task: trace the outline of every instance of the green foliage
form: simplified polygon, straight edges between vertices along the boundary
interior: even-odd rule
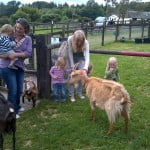
[[[77,21],[82,23],[91,21],[91,19],[87,17],[80,17],[79,15],[78,19],[79,20]]]
[[[40,14],[38,9],[36,8],[31,7],[27,6],[23,6],[25,7],[22,7],[19,9],[18,10],[15,14],[11,16],[12,21],[14,22],[17,18],[22,17],[27,19],[28,21],[33,22],[38,21],[39,20],[41,15]]]
[[[124,1],[124,0],[119,3],[118,4],[116,0],[105,0],[106,4],[105,6],[101,5],[100,5],[94,0],[88,0],[86,4],[76,5],[71,5],[70,7],[66,1],[64,4],[58,4],[58,5],[54,2],[50,2],[38,1],[34,2],[31,4],[21,5],[21,2],[11,1],[6,4],[6,5],[1,2],[0,5],[0,17],[5,17],[3,16],[10,17],[11,15],[13,21],[17,19],[16,18],[20,17],[24,17],[30,21],[32,22],[36,21],[40,22],[41,20],[41,16],[48,14],[49,15],[57,14],[62,19],[59,21],[68,20],[77,20],[81,18],[79,17],[84,17],[88,18],[92,20],[99,16],[108,16],[112,14],[119,14],[124,17],[126,14],[127,10],[132,10],[137,11],[141,10],[142,11],[149,11],[150,9],[150,2],[144,3],[138,2],[138,1],[127,3],[125,3],[129,1]],[[113,1],[113,6],[109,4]],[[57,17],[56,20],[60,20]],[[23,13],[21,12],[19,11],[23,11]],[[33,10],[36,9],[38,10]]]
[[[15,21],[19,18],[24,18],[30,21],[29,15],[22,11],[18,10],[15,14],[11,16],[11,22],[14,23],[15,23]]]
[[[68,22],[69,20],[70,19],[66,16],[63,16],[61,19],[62,22]]]
[[[104,16],[104,11],[103,7],[98,5],[94,0],[89,0],[87,3],[87,5],[80,9],[79,13],[78,11],[78,15],[90,18],[94,20],[97,16]]]
[[[4,24],[9,24],[10,22],[10,18],[6,17],[1,17],[0,20],[0,26],[2,26]]]
[[[34,7],[40,9],[45,8],[49,8],[50,7],[51,9],[54,3],[53,2],[49,3],[44,1],[35,1],[37,2],[33,2],[32,5]],[[55,5],[54,4],[54,6],[55,6]]]
[[[0,3],[0,17],[3,16],[8,16],[8,17],[16,12],[19,8],[19,6],[22,4],[20,2],[12,1],[11,1],[6,4],[8,5],[4,5],[3,3]]]
[[[48,14],[41,16],[41,20],[44,24],[45,23],[53,21],[58,22],[61,20],[61,16],[57,14]]]

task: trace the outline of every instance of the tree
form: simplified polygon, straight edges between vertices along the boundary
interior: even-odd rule
[[[0,3],[0,16],[8,16],[8,17],[13,14],[18,10],[20,5],[21,5],[21,2],[11,1],[6,4],[8,5],[4,5],[3,3]]]
[[[118,17],[122,17],[124,19],[127,12],[129,1],[130,0],[121,0],[119,7],[120,5],[119,10],[119,12],[120,16]]]
[[[93,0],[89,0],[86,5],[87,6],[85,6],[82,8],[80,10],[78,14],[79,15],[83,17],[87,17],[92,19],[92,20],[99,16],[103,16],[104,14],[104,12],[102,6],[99,6],[98,3],[97,3]]]
[[[43,15],[42,14],[41,19],[43,23],[47,23],[52,21],[57,22],[61,20],[61,16],[57,14],[46,14],[48,15]]]
[[[12,21],[14,22],[17,18],[21,17],[25,18],[29,21],[31,22],[38,21],[40,19],[41,15],[38,9],[36,8],[31,7],[27,6],[23,6],[25,7],[22,7],[19,9],[18,10],[15,14],[11,16]]]
[[[32,6],[39,9],[45,8],[49,8],[50,4],[48,2],[40,1],[35,1],[37,2],[33,2],[31,6]]]
[[[105,2],[104,13],[105,11],[105,16],[108,16],[108,13],[111,5],[111,7],[116,7],[117,3],[117,0],[104,0]]]

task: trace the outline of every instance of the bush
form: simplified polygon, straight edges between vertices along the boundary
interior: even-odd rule
[[[0,26],[4,25],[5,24],[9,24],[10,23],[10,19],[6,17],[2,17],[1,19],[0,17]]]

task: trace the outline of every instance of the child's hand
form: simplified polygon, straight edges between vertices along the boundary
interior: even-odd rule
[[[115,72],[116,70],[116,68],[110,68],[111,73],[112,72]]]
[[[114,68],[110,68],[110,71],[113,72],[114,70]]]
[[[57,80],[58,78],[58,76],[54,76],[53,79]]]

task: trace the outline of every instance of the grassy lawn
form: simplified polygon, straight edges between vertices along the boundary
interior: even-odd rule
[[[75,103],[70,102],[69,100],[65,103],[54,104],[51,99],[45,100],[41,100],[41,102],[38,106],[31,110],[24,112],[19,120],[17,120],[17,131],[16,135],[17,139],[17,150],[149,150],[150,148],[150,90],[150,58],[127,56],[116,56],[119,62],[119,66],[120,82],[124,84],[128,91],[131,97],[133,104],[131,110],[129,126],[129,131],[127,135],[124,132],[124,122],[122,118],[121,118],[116,122],[114,131],[111,136],[107,136],[108,122],[106,114],[102,110],[97,109],[97,118],[95,123],[90,120],[90,109],[88,97],[86,100],[81,100],[77,99]],[[91,36],[88,37],[92,49],[114,50],[121,51],[119,50],[132,51],[150,51],[150,44],[137,44],[128,42],[126,43],[109,43],[103,47],[99,46],[102,44],[98,42],[98,36],[96,40]],[[92,75],[103,78],[107,60],[111,55],[99,55],[91,54],[91,61],[94,66],[94,69]],[[11,137],[6,135],[5,146],[7,150],[10,149],[11,141]]]

